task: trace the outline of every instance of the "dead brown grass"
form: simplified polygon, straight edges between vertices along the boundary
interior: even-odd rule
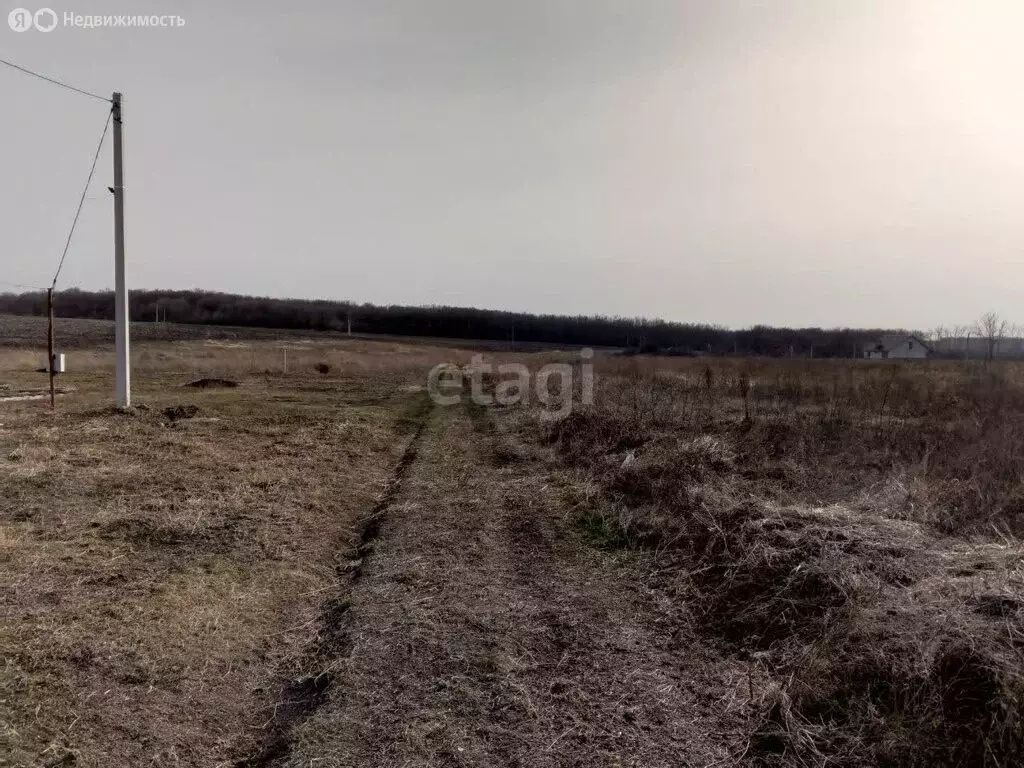
[[[68,394],[55,414],[38,401],[0,404],[0,656],[0,765],[119,765],[302,764],[326,755],[338,763],[373,760],[378,748],[411,763],[586,764],[631,753],[645,764],[671,764],[687,745],[703,762],[787,766],[1006,766],[1024,763],[1022,662],[1024,378],[1018,366],[602,359],[595,405],[559,422],[541,422],[529,411],[467,407],[437,417],[417,466],[402,458],[424,418],[423,374],[437,362],[469,363],[471,353],[437,346],[352,342],[219,340],[141,344],[133,351],[140,409],[123,415],[108,408],[113,358],[108,351],[82,349],[69,356]],[[34,353],[0,356],[3,382],[12,390],[42,387]],[[580,546],[543,507],[557,491],[564,514],[597,552]],[[722,737],[697,744],[682,723],[696,706],[702,730],[721,728]],[[409,471],[409,496],[393,497],[395,466]],[[239,381],[230,389],[185,387],[201,378]],[[748,720],[742,746],[726,757],[741,713]],[[609,703],[608,691],[643,703],[636,709]],[[560,355],[515,357],[537,366]],[[608,560],[622,561],[626,579],[608,570]],[[347,635],[352,596],[357,631]]]
[[[289,372],[261,373],[281,351],[277,343],[222,350],[205,343],[140,344],[134,349],[136,410],[122,414],[111,409],[112,357],[106,350],[83,350],[68,356],[72,371],[62,380],[76,390],[52,412],[45,401],[0,403],[0,673],[0,766],[216,765],[246,756],[273,726],[282,688],[300,671],[301,659],[315,639],[323,603],[343,599],[344,584],[337,576],[363,513],[376,502],[406,441],[424,361],[459,353],[391,345],[382,351],[367,342],[338,349],[323,344],[290,355]],[[42,387],[34,357],[0,350],[2,377],[12,388]],[[198,371],[239,379],[238,389],[191,389],[184,386]],[[316,373],[312,360],[332,359],[332,377]]]
[[[625,579],[608,556],[583,545],[567,531],[549,477],[533,459],[496,465],[488,447],[495,435],[486,427],[492,414],[468,406],[434,409],[400,489],[384,508],[345,618],[348,642],[314,666],[336,676],[330,692],[312,716],[295,728],[289,748],[267,765],[297,768],[320,764],[335,766],[535,766],[539,768],[590,768],[594,766],[660,766],[725,764],[730,748],[743,736],[742,721],[729,697],[745,678],[736,674],[739,662],[691,652],[682,641],[666,639],[664,607],[640,579]],[[665,649],[670,641],[679,653]]]
[[[693,605],[696,625],[708,637],[739,654],[775,682],[750,694],[762,703],[744,759],[767,765],[1007,766],[1024,761],[1024,692],[1020,647],[1024,634],[1024,548],[1018,543],[1020,478],[1024,473],[1024,385],[1017,365],[983,368],[820,363],[675,363],[667,370],[650,370],[648,361],[606,365],[596,407],[539,429],[538,436],[552,446],[567,475],[577,479],[565,499],[588,538],[602,548],[649,551],[664,592]]]

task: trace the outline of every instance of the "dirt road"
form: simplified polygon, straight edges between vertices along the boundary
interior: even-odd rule
[[[705,766],[728,763],[741,737],[740,703],[748,681],[736,663],[716,657],[691,638],[678,636],[680,606],[657,596],[629,566],[584,544],[577,531],[568,529],[559,510],[557,485],[539,462],[502,464],[495,461],[487,423],[455,407],[433,411],[401,464],[401,477],[369,526],[358,558],[351,563],[351,601],[326,609],[316,668],[299,695],[281,703],[292,713],[282,720],[277,739],[250,765],[299,766]]]

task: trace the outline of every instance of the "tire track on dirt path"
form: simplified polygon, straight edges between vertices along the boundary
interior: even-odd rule
[[[406,474],[416,458],[430,415],[431,403],[425,397],[412,419],[413,431],[383,491],[370,511],[360,520],[348,558],[338,567],[339,593],[324,603],[319,619],[319,631],[298,665],[300,673],[283,686],[271,720],[266,727],[269,731],[257,753],[234,762],[234,768],[271,768],[286,761],[293,744],[293,730],[327,701],[336,677],[333,669],[351,653],[352,638],[348,613],[351,604],[347,596],[359,581],[373,552],[375,542],[379,535],[382,520],[399,493]]]
[[[739,682],[731,664],[697,648],[678,648],[656,594],[602,554],[582,545],[573,531],[567,529],[542,464],[497,467],[490,459],[492,435],[484,434],[462,408],[435,409],[401,484],[378,515],[372,562],[363,563],[346,618],[349,650],[320,706],[291,729],[289,750],[266,765],[287,767],[527,766],[531,768],[613,766],[674,767],[725,764],[743,724],[726,702]]]

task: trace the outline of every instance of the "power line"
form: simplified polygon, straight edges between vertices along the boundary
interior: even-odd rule
[[[91,168],[77,208],[71,228],[52,283],[51,288],[55,288],[67,254],[70,247],[71,241],[83,207],[96,167],[101,150],[110,125],[111,117],[113,109],[107,115],[102,134],[93,159]]]
[[[25,68],[4,59],[0,59],[1,63],[21,72],[27,74],[77,93],[110,103],[110,99],[75,87],[68,84]]]

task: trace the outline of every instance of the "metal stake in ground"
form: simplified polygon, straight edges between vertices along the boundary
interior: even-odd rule
[[[124,188],[122,118],[122,94],[115,92],[112,97],[113,145],[115,245],[115,310],[116,330],[115,334],[117,378],[116,389],[116,406],[124,410],[130,406],[129,316],[128,293],[126,287],[124,229]]]

